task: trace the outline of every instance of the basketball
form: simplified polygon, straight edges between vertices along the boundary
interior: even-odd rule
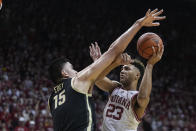
[[[158,50],[158,45],[159,43],[161,48],[163,47],[163,43],[161,38],[156,34],[154,33],[149,32],[147,33],[146,33],[140,36],[137,42],[137,50],[140,55],[141,56],[146,59],[148,59],[153,55],[153,51],[152,46],[154,46],[156,53]]]
[[[2,7],[2,0],[0,0],[0,11]]]

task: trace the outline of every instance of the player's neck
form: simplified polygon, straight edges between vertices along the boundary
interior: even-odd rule
[[[137,90],[137,81],[134,81],[132,82],[128,85],[123,85],[123,89],[126,90],[130,90],[134,91]]]

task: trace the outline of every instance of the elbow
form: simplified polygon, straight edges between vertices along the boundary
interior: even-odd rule
[[[95,85],[97,86],[101,84],[102,79],[99,78],[95,80]]]

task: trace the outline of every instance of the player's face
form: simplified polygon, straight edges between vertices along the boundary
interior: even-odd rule
[[[76,76],[77,72],[77,71],[74,70],[72,64],[70,62],[66,62],[68,63],[65,63],[63,67],[63,71],[65,72],[68,77],[72,78]]]
[[[126,86],[130,85],[133,81],[138,80],[138,76],[140,73],[138,69],[133,65],[129,64],[130,65],[124,65],[121,70],[120,75],[120,82],[125,86]]]

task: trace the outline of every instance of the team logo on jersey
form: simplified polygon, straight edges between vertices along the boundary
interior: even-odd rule
[[[121,97],[117,95],[112,95],[114,96],[111,96],[110,100],[112,101],[110,102],[115,102],[122,105],[123,106],[124,106],[128,111],[131,103],[130,100],[127,99],[123,97]]]

